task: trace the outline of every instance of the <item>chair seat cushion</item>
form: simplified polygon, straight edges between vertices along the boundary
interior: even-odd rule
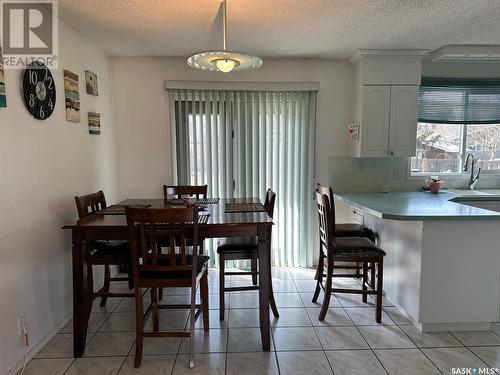
[[[369,229],[360,224],[350,223],[345,224],[335,224],[335,237],[373,237],[373,232]]]
[[[91,241],[90,246],[92,253],[92,257],[97,258],[114,258],[118,257],[123,258],[130,258],[130,245],[128,241]]]
[[[384,251],[367,238],[363,237],[348,237],[342,238],[335,238],[334,243],[334,255],[346,255],[369,256],[375,256],[379,255],[384,256],[387,254]]]
[[[217,253],[221,253],[252,252],[258,252],[258,244],[257,237],[236,237],[232,238],[229,238],[222,240],[218,243]]]
[[[139,271],[140,278],[145,278],[152,279],[150,278],[159,279],[186,279],[191,278],[192,274],[192,270],[184,270],[180,271]],[[200,273],[205,265],[210,261],[210,257],[205,255],[198,255],[197,260],[197,273]],[[168,260],[162,260],[159,262],[161,266],[168,266],[172,263]],[[187,260],[188,264],[192,264],[192,256],[187,254]]]

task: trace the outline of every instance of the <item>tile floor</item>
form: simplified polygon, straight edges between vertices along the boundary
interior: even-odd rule
[[[491,332],[460,332],[420,333],[403,314],[388,301],[384,301],[383,324],[376,325],[373,300],[363,305],[360,295],[344,295],[332,298],[328,315],[322,323],[317,320],[320,304],[310,302],[314,288],[313,269],[275,268],[272,273],[280,319],[271,318],[272,330],[272,352],[262,352],[258,327],[257,292],[227,293],[226,298],[226,319],[219,322],[217,270],[210,270],[210,332],[204,335],[200,319],[196,326],[196,367],[190,370],[187,366],[187,342],[180,338],[145,338],[143,365],[138,370],[133,367],[135,333],[133,299],[109,299],[106,307],[101,308],[95,303],[90,321],[87,347],[84,358],[72,359],[72,326],[70,322],[29,362],[25,374],[32,375],[201,374],[283,374],[340,374],[452,374],[452,367],[467,368],[500,368],[500,323],[493,323]],[[184,328],[188,320],[187,311],[171,311],[160,312],[160,329]],[[165,298],[174,303],[188,303],[185,289],[167,290]],[[227,279],[233,286],[249,282],[242,276],[232,276]],[[338,279],[345,286],[358,282],[353,279]],[[127,287],[115,283],[114,288],[118,290]]]

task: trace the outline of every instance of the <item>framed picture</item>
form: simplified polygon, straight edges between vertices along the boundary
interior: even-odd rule
[[[6,97],[5,80],[5,76],[3,66],[3,57],[1,43],[0,46],[0,107],[7,107]]]
[[[98,96],[98,88],[97,75],[94,73],[89,71],[85,71],[86,89],[87,94]]]
[[[64,87],[65,95],[66,117],[68,121],[76,122],[80,122],[80,108],[79,85],[79,78],[77,74],[75,74],[68,70],[64,70]]]
[[[88,116],[89,134],[99,135],[100,133],[100,113],[88,112]]]

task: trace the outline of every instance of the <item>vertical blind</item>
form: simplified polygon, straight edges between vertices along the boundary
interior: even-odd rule
[[[312,266],[312,244],[311,231],[313,214],[311,196],[314,184],[314,154],[316,93],[312,91],[292,91],[282,92],[260,91],[188,90],[169,90],[174,175],[178,184],[207,184],[210,197],[263,197],[267,188],[273,189],[277,194],[272,241],[272,263],[279,266]],[[213,266],[217,257],[212,246],[211,260]]]
[[[419,109],[418,122],[441,124],[496,124],[500,123],[500,81],[490,79],[484,80],[443,79],[429,78],[423,78],[419,94]]]

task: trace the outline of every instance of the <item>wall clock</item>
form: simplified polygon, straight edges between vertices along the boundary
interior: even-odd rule
[[[32,62],[25,70],[23,81],[23,90],[24,100],[28,110],[36,119],[44,120],[50,117],[54,111],[56,100],[56,95],[55,82],[51,73],[47,66],[39,62]]]

